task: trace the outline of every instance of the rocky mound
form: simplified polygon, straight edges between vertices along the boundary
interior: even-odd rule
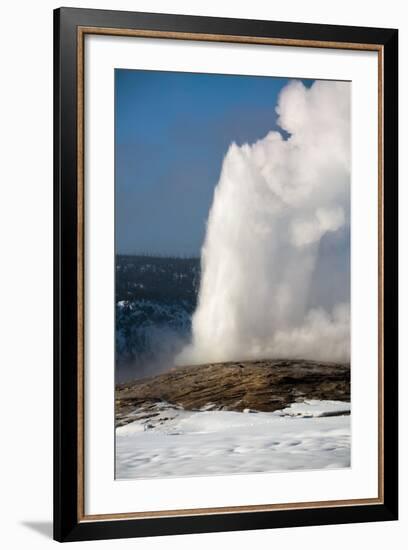
[[[258,360],[177,367],[155,376],[117,385],[115,393],[115,404],[116,426],[130,421],[129,414],[136,409],[142,408],[147,410],[157,402],[165,402],[191,410],[206,408],[225,410],[242,411],[246,409],[270,412],[284,408],[292,403],[311,399],[345,401],[350,401],[350,365],[334,363],[299,360]]]

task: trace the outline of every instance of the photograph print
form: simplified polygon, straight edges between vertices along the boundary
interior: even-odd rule
[[[351,158],[350,135],[350,82],[272,77],[115,69],[115,479],[167,478],[349,468],[351,464],[350,340],[350,186]]]

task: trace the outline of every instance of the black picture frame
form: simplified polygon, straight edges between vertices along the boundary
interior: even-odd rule
[[[398,312],[398,186],[398,31],[394,29],[356,27],[144,13],[68,8],[59,8],[54,13],[54,325],[54,538],[59,541],[68,541],[273,528],[281,527],[395,520],[398,516]],[[383,342],[382,413],[382,496],[376,502],[326,506],[310,504],[301,508],[237,512],[230,511],[213,513],[154,517],[110,519],[86,519],[81,512],[82,503],[80,493],[84,481],[80,474],[81,454],[77,448],[82,419],[77,405],[81,395],[81,375],[77,367],[80,360],[82,327],[78,318],[78,306],[83,290],[78,284],[78,266],[82,265],[79,232],[81,221],[78,208],[81,191],[78,186],[78,166],[83,164],[77,149],[81,130],[78,126],[78,104],[81,100],[78,85],[78,32],[80,28],[109,28],[118,31],[133,30],[212,35],[223,41],[223,36],[262,38],[286,41],[309,41],[311,46],[320,43],[334,43],[377,45],[382,55],[382,78],[380,83],[382,102],[382,138],[380,146],[382,152],[383,212],[382,237],[378,245],[382,248],[382,338]]]

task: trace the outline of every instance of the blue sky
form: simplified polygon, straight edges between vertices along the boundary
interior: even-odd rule
[[[277,129],[275,108],[280,90],[287,84],[288,79],[278,78],[128,70],[115,69],[115,186],[116,252],[130,254],[145,253],[162,255],[199,256],[214,188],[218,180],[224,156],[232,140],[240,144],[247,142],[251,143],[265,136],[269,130]]]

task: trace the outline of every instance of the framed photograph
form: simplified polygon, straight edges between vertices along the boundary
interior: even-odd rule
[[[63,8],[54,13],[54,153],[55,209],[54,539],[64,541],[392,520],[397,519],[397,137],[397,30]]]

